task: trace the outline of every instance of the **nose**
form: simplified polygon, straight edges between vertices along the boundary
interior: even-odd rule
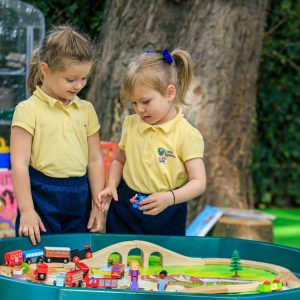
[[[142,104],[138,103],[136,106],[136,111],[139,115],[140,114],[145,112],[145,106]]]

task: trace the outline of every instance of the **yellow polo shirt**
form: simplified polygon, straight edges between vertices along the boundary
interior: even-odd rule
[[[49,177],[64,178],[82,176],[86,173],[88,158],[88,148],[87,137],[96,133],[100,127],[94,107],[90,102],[82,100],[77,96],[65,107],[60,101],[48,96],[41,88],[37,87],[32,96],[27,100],[20,102],[16,107],[13,118],[12,125],[21,127],[30,133],[33,137],[30,161],[31,166]]]
[[[180,187],[188,181],[188,176],[185,167],[184,162],[190,159],[203,157],[204,149],[204,144],[203,139],[199,131],[190,124],[185,118],[180,107],[176,107],[177,111],[176,117],[167,123],[160,125],[150,125],[143,121],[137,114],[126,117],[123,126],[121,139],[119,144],[119,148],[125,151],[126,159],[123,171],[123,178],[129,187],[138,192],[149,194],[166,191]]]

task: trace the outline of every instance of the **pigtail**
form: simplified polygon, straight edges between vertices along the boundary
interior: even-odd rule
[[[175,67],[177,72],[178,81],[177,88],[177,98],[181,103],[186,104],[185,99],[187,93],[191,83],[192,79],[192,60],[190,55],[184,50],[178,49],[174,49],[171,54],[173,59],[175,63]]]
[[[38,48],[39,49],[35,49],[32,55],[30,66],[29,74],[27,84],[29,93],[32,95],[36,88],[36,86],[41,86],[42,84],[42,79],[43,81],[42,75],[40,71],[39,64],[40,63],[39,52],[40,49]]]

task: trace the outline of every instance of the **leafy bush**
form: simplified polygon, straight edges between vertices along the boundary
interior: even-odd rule
[[[253,161],[254,191],[258,206],[295,206],[300,205],[300,122],[299,114],[300,108],[300,82],[299,77],[300,29],[299,25],[300,13],[300,2],[291,0],[274,0],[271,4],[267,20],[267,26],[264,38],[264,44],[260,69],[260,77],[258,83],[257,114],[257,138]]]
[[[43,12],[44,16],[45,16],[46,28],[47,29],[54,25],[64,24],[68,24],[74,27],[79,30],[89,34],[93,38],[97,38],[100,32],[102,22],[104,5],[105,1],[104,0],[100,1],[83,0],[79,1],[63,0],[46,0],[42,1],[38,0],[26,0],[25,2],[31,4]]]
[[[42,1],[36,0],[27,0],[26,2],[36,7],[44,14],[46,26],[46,31],[52,27],[57,25],[68,24],[81,32],[88,34],[94,41],[95,45],[98,46],[101,27],[103,15],[105,0],[99,1],[83,0],[79,1],[63,0],[46,0]],[[82,99],[86,99],[86,96],[91,83],[89,80],[86,87],[81,91],[79,95]]]

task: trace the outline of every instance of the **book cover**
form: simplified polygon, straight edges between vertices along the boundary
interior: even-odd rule
[[[193,221],[187,229],[186,231],[186,235],[189,236],[205,236],[223,214],[222,210],[219,209],[215,207],[208,205],[206,205],[202,211]]]

